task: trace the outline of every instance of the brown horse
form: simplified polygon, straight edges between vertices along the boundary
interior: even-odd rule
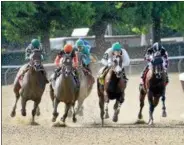
[[[113,121],[116,122],[118,121],[118,115],[120,111],[121,105],[124,101],[124,99],[125,93],[124,93],[126,86],[126,81],[123,77],[122,73],[123,73],[122,63],[122,59],[121,55],[115,55],[113,59],[113,65],[109,70],[106,76],[105,77],[105,81],[104,85],[101,84],[99,80],[99,78],[97,78],[97,87],[99,99],[99,104],[101,113],[100,114],[102,122],[102,127],[104,124],[104,116],[106,120],[108,118],[109,118],[108,110],[108,106],[109,100],[117,99],[114,105],[114,112]],[[104,111],[104,103],[105,105],[105,113]],[[104,115],[105,114],[105,117]]]
[[[144,106],[144,102],[146,94],[148,94],[149,108],[149,120],[148,124],[151,125],[153,124],[153,116],[154,108],[158,105],[160,97],[162,96],[163,106],[163,108],[162,117],[166,117],[165,97],[165,92],[166,86],[165,88],[166,78],[166,74],[163,67],[163,61],[161,57],[157,57],[153,60],[152,65],[152,66],[146,74],[145,77],[144,81],[144,85],[142,88],[140,85],[140,110],[138,115],[138,119],[142,119],[143,118],[142,114],[142,110]]]
[[[75,116],[76,115],[75,113],[74,106],[77,99],[78,94],[78,90],[76,81],[74,80],[72,63],[72,59],[70,55],[65,54],[65,55],[62,60],[61,65],[62,63],[60,74],[57,78],[56,81],[53,80],[50,85],[50,96],[53,103],[53,106],[54,108],[52,121],[55,122],[58,115],[57,109],[58,105],[60,102],[64,102],[65,104],[65,113],[61,119],[65,124],[65,120],[68,115],[68,112],[71,106],[73,110],[73,122],[76,122],[77,120]]]
[[[35,118],[36,110],[37,112],[38,110],[37,115],[41,114],[39,112],[39,108],[38,106],[41,100],[42,95],[45,89],[46,83],[46,79],[43,73],[44,69],[42,65],[41,64],[41,53],[39,50],[35,50],[32,55],[31,58],[32,58],[29,64],[22,66],[18,72],[14,82],[14,91],[16,98],[16,100],[13,109],[11,113],[11,117],[14,117],[16,114],[16,109],[17,103],[21,95],[22,99],[21,102],[22,108],[21,112],[22,116],[26,116],[26,103],[29,99],[30,100],[34,101],[34,106],[32,112],[32,123],[35,123],[34,116]],[[27,68],[28,69],[21,81],[20,79],[20,75],[25,68]]]

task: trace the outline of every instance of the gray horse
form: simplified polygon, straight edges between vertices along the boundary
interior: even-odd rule
[[[84,110],[83,104],[84,100],[88,97],[92,89],[93,85],[93,83],[91,83],[91,82],[93,78],[91,78],[91,76],[87,73],[91,73],[92,72],[87,72],[83,66],[83,58],[86,56],[84,55],[80,52],[77,53],[78,57],[78,65],[79,65],[77,70],[78,70],[79,77],[80,83],[79,95],[78,97],[76,109],[76,114],[79,114],[81,117],[83,114],[83,108]]]
[[[31,58],[32,58],[29,64],[26,64],[20,68],[15,79],[14,84],[14,91],[16,98],[15,105],[14,103],[13,109],[11,113],[11,117],[14,117],[16,114],[16,109],[17,103],[21,95],[21,103],[22,107],[21,112],[22,116],[26,116],[26,103],[29,99],[30,100],[34,101],[34,106],[32,112],[32,121],[31,123],[35,124],[35,120],[34,118],[37,110],[37,115],[41,114],[40,113],[39,110],[39,106],[38,106],[41,100],[41,98],[45,89],[45,88],[47,81],[44,74],[42,73],[45,73],[43,66],[41,64],[41,53],[39,50],[35,50],[32,55]],[[25,76],[21,79],[20,80],[20,75],[25,68],[27,68],[28,69],[24,75]]]
[[[59,64],[62,64],[60,74],[56,81],[52,80],[50,86],[50,96],[53,103],[53,106],[54,108],[52,121],[55,122],[58,115],[57,109],[58,105],[60,102],[64,102],[65,104],[65,113],[61,119],[65,124],[65,120],[68,115],[68,112],[71,107],[73,108],[73,122],[76,122],[77,120],[75,116],[75,112],[74,107],[76,99],[77,101],[78,92],[78,88],[75,80],[74,79],[74,73],[72,65],[72,59],[70,55],[65,54],[65,55],[63,58],[61,63]]]

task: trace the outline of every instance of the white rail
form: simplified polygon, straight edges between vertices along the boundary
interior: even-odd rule
[[[6,77],[7,79],[7,74],[10,70],[11,69],[17,69],[21,67],[23,65],[7,65],[3,66],[0,68],[7,69],[5,72],[4,78],[5,82],[5,84],[7,84],[7,80]],[[175,57],[170,57],[167,59],[172,60],[179,60],[178,65],[178,70],[180,74],[181,72],[181,64],[184,59],[184,56],[173,56]],[[142,58],[139,58],[135,59],[131,59],[131,62],[144,61],[146,61]],[[43,64],[45,68],[46,67],[51,67],[56,65],[54,63],[50,63],[48,64]],[[93,64],[98,64],[102,62],[100,61],[98,61]],[[131,71],[131,67],[130,65],[130,70],[128,71]]]

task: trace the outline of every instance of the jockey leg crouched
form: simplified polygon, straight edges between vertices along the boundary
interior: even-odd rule
[[[109,69],[108,68],[110,67],[106,66],[106,68],[105,66],[102,72],[98,78],[99,78],[99,80],[100,84],[104,84],[104,79]]]
[[[80,86],[79,75],[76,69],[74,69],[74,71],[73,75],[77,85],[77,88],[81,87]]]
[[[149,65],[147,65],[144,69],[141,75],[141,80],[140,85],[143,85],[144,83],[144,76],[147,71],[148,71]]]
[[[123,67],[123,80],[124,78],[127,82],[128,81],[128,77],[127,79],[125,72],[125,69]]]
[[[90,78],[90,84],[93,84],[95,81],[94,76],[93,78],[92,72],[89,65],[87,65],[83,67],[87,70],[86,71],[87,74]]]
[[[53,79],[55,81],[59,74],[58,75],[59,71],[60,73],[61,67],[59,67],[55,69],[53,78],[50,79],[52,80]]]
[[[29,69],[29,65],[26,66],[26,67],[20,75],[20,77],[22,77],[23,78],[25,74]]]

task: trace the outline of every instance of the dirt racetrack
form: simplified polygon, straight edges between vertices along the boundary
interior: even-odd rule
[[[41,104],[40,103],[41,115],[35,119],[39,125],[37,126],[31,126],[29,122],[30,122],[32,106],[33,105],[31,101],[27,103],[27,117],[22,117],[20,114],[20,99],[19,101],[17,110],[17,114],[15,118],[10,118],[10,113],[14,103],[15,98],[12,90],[12,86],[2,86],[2,144],[5,145],[89,145],[93,144],[106,145],[151,145],[155,144],[164,145],[184,145],[184,95],[179,81],[178,74],[170,74],[170,83],[167,88],[166,95],[167,118],[161,118],[161,109],[162,105],[161,100],[154,113],[155,125],[150,127],[146,124],[134,124],[136,121],[139,108],[138,93],[139,76],[135,75],[133,76],[129,76],[129,80],[126,92],[125,101],[122,105],[118,123],[112,123],[112,116],[113,111],[112,107],[114,100],[109,105],[110,120],[105,120],[105,127],[101,128],[101,123],[99,111],[98,100],[96,89],[96,85],[94,85],[91,95],[85,100],[84,107],[84,117],[77,117],[78,121],[74,124],[69,117],[66,121],[67,127],[52,127],[51,119],[53,110],[47,87],[43,96]],[[148,102],[146,98],[145,105],[143,112],[144,119],[147,123],[148,119]],[[57,121],[59,121],[63,108],[63,104],[60,103],[58,110],[60,114]]]

